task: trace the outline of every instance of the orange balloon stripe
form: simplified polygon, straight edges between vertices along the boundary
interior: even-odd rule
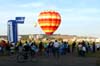
[[[58,14],[53,14],[47,13],[49,14],[41,14],[37,17],[41,16],[39,17],[43,16],[47,16],[54,17],[52,16],[58,17],[62,17]]]
[[[54,32],[56,30],[42,30],[45,32]]]
[[[39,21],[39,24],[60,24],[60,21]]]
[[[43,22],[45,23],[39,23],[40,26],[59,26],[60,22],[58,22],[52,23],[54,22],[47,23]]]
[[[53,30],[57,29],[57,26],[41,26],[42,29],[48,29],[52,30],[53,28]]]
[[[44,32],[53,32],[59,27],[53,26],[41,26],[41,28],[42,28]]]
[[[45,19],[47,20],[43,19],[39,19],[38,21],[41,27],[42,26],[47,26],[45,25],[50,26],[59,26],[60,25],[60,21],[62,20],[58,19]]]
[[[60,20],[55,21],[51,21],[47,20],[47,21],[42,20],[44,21],[37,21],[40,23],[38,24],[47,23],[49,24],[54,23],[54,24],[57,23],[55,24],[60,23]]]
[[[43,11],[45,12],[41,12],[40,15],[49,14],[53,14],[60,15],[60,14],[54,11]]]
[[[58,19],[54,18],[56,19],[48,18],[47,19],[45,18],[43,19],[38,19],[38,21],[46,21],[44,22],[48,21],[52,21],[56,22],[57,21],[61,21],[61,19]]]
[[[59,19],[38,19],[39,24],[44,24],[44,23],[48,24],[46,23],[51,24],[56,24],[54,25],[59,24],[60,24],[61,20]]]
[[[61,17],[60,16],[52,15],[42,15],[37,17],[40,19],[50,19],[48,18],[52,19],[50,18],[55,19],[60,19]]]

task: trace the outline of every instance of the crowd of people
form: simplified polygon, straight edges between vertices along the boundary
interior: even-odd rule
[[[86,41],[76,42],[78,41],[73,41],[72,44],[68,44],[70,43],[66,41],[62,41],[54,40],[55,41],[50,41],[46,43],[45,43],[42,41],[41,40],[38,44],[34,41],[25,41],[23,44],[20,40],[17,44],[12,43],[8,43],[10,42],[4,44],[0,44],[0,55],[5,55],[3,54],[10,55],[23,52],[24,51],[25,52],[29,52],[30,50],[31,54],[32,54],[40,56],[45,55],[45,56],[49,56],[60,57],[62,55],[66,55],[68,53],[76,53],[80,56],[86,56],[86,53],[90,52],[95,53],[96,51],[100,51],[100,44],[95,44],[97,43],[93,42],[90,44],[90,43]]]

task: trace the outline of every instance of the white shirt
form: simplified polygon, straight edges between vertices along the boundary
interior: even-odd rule
[[[58,42],[54,42],[54,45],[52,45],[56,48],[60,47],[59,46],[59,43]]]
[[[85,51],[86,51],[86,49],[83,45],[82,50]]]
[[[78,48],[81,48],[83,46],[80,44],[79,43]]]

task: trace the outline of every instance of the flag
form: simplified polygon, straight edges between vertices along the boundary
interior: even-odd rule
[[[19,23],[24,23],[25,17],[16,17],[16,22]]]

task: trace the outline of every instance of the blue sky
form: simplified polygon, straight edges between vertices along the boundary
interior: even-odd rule
[[[7,33],[7,21],[11,19],[15,19],[16,16],[24,16],[26,17],[25,22],[26,23],[18,25],[18,34],[34,34],[38,33],[36,34],[45,33],[40,29],[39,24],[35,29],[34,24],[35,22],[39,23],[37,21],[39,13],[44,10],[54,10],[58,11],[61,15],[62,19],[61,24],[57,30],[56,30],[55,34],[65,34],[72,35],[87,36],[91,36],[100,37],[100,30],[99,32],[100,24],[100,0],[0,0],[0,35],[6,35]]]

